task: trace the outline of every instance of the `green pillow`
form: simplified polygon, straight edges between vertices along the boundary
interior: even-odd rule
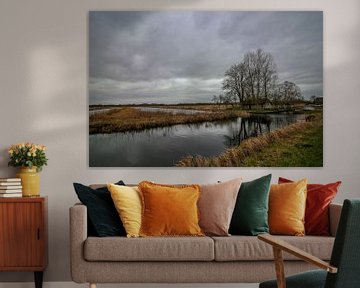
[[[251,235],[255,236],[262,233],[269,233],[268,220],[268,207],[269,191],[272,174],[267,175],[249,182],[243,182],[240,187],[230,225],[229,233],[233,235]]]

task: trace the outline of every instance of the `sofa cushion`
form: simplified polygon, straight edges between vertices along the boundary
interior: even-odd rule
[[[243,182],[238,193],[235,206],[230,224],[229,233],[233,235],[257,235],[261,233],[269,233],[268,220],[268,207],[269,191],[272,174],[270,174],[248,182]]]
[[[127,237],[139,237],[139,233],[141,225],[141,218],[142,208],[140,192],[138,187],[134,187],[122,186],[109,183],[107,187],[111,194],[114,203],[120,218],[126,231]]]
[[[229,236],[228,232],[238,193],[240,187],[242,182],[242,178],[238,178],[221,183],[204,185],[201,185],[201,192],[199,200],[197,204],[198,206],[200,215],[199,224],[201,228],[206,235]]]
[[[97,187],[91,186],[86,186],[79,183],[74,183],[73,185],[76,193],[80,201],[87,207],[89,228],[89,235],[94,235],[102,237],[111,236],[122,236],[126,235],[125,230],[119,217],[110,194],[106,186],[95,185]],[[115,184],[120,185],[124,185],[124,181],[120,181]]]
[[[305,235],[313,235],[326,236],[330,235],[329,212],[329,207],[332,201],[336,195],[339,187],[342,181],[338,181],[334,183],[322,184],[307,184],[307,194],[305,216]],[[279,177],[278,183],[290,183],[294,181],[285,178]]]
[[[95,237],[90,237],[85,241],[84,248],[84,258],[88,261],[214,261],[214,241],[209,237],[193,237],[162,237],[140,238],[112,237],[101,238]]]
[[[302,236],[305,234],[305,228],[304,223],[306,203],[307,187],[307,179],[303,179],[293,183],[275,184],[271,185],[269,197],[269,210],[268,221],[270,234]]]
[[[200,194],[200,189],[199,185],[183,185],[179,186],[159,184],[147,181],[141,181],[138,186],[141,192],[142,204],[142,215],[140,232],[140,236],[144,237],[151,236],[191,236],[204,236],[199,225],[199,218],[197,204]]]
[[[237,261],[260,260],[273,260],[273,251],[271,246],[253,236],[233,236],[229,237],[213,237],[215,244],[215,261]],[[286,236],[275,236],[323,260],[327,261],[330,259],[334,238],[335,237],[307,236],[302,237]],[[283,253],[284,260],[298,260],[298,258],[287,253]]]

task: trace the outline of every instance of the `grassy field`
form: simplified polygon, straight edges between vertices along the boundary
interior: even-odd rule
[[[133,107],[126,107],[114,108],[108,111],[90,115],[89,122],[89,134],[104,133],[108,133],[132,131],[153,128],[169,126],[179,124],[199,123],[203,122],[225,120],[249,115],[245,112],[237,110],[227,110],[223,109],[215,110],[209,110],[213,105],[206,105],[202,106],[198,105],[194,106],[189,105],[185,105],[180,109],[190,109],[203,110],[204,112],[193,114],[174,114],[162,112],[154,112],[142,111]],[[162,108],[172,108],[170,105]],[[178,105],[176,108],[179,109]]]
[[[296,123],[260,136],[245,140],[237,147],[227,149],[221,155],[214,157],[190,156],[180,160],[177,166],[184,167],[279,167],[319,167],[323,165],[323,126],[322,118],[319,114],[313,121]]]
[[[243,166],[252,167],[319,167],[323,166],[323,127],[315,125],[304,131],[296,133],[284,141],[282,140],[278,140],[273,143],[259,152],[245,158],[243,162]]]

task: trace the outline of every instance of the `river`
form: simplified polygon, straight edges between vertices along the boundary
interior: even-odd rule
[[[241,141],[249,137],[253,137],[296,122],[305,119],[305,114],[269,114],[265,115],[253,115],[248,118],[239,118],[225,121],[207,122],[199,124],[177,125],[166,127],[156,128],[139,131],[107,134],[95,134],[89,135],[89,163],[90,167],[165,167],[174,166],[182,157],[190,155],[214,156],[219,154],[229,147],[239,145]]]

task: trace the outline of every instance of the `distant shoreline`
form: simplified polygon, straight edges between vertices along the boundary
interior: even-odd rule
[[[143,106],[121,106],[117,106],[112,109],[108,106],[103,108],[107,110],[102,113],[95,113],[89,116],[89,134],[110,133],[134,131],[162,127],[171,126],[179,124],[187,124],[208,122],[232,119],[239,117],[246,117],[250,115],[247,112],[239,110],[226,110],[226,106],[217,108],[215,106],[207,104],[197,105],[188,104],[180,106],[176,106],[177,109],[199,110],[199,113],[188,114],[180,112],[176,114],[158,111],[142,111],[135,107],[145,107]],[[166,104],[166,108],[170,108],[172,107]],[[148,104],[146,107],[151,107]],[[152,107],[156,108],[156,106],[151,106]]]
[[[122,104],[116,105],[89,105],[89,121],[89,134],[107,134],[120,132],[137,131],[154,128],[165,127],[181,124],[188,124],[227,120],[239,117],[249,117],[250,114],[290,113],[311,113],[314,111],[304,111],[305,103],[284,106],[263,108],[258,105],[259,107],[249,110],[245,109],[239,105],[208,103],[189,103],[167,104],[138,104],[126,105]],[[142,107],[147,108],[154,108],[155,111],[149,111],[138,109]],[[171,113],[171,109],[177,110],[177,113]],[[192,113],[185,112],[185,110],[194,110]],[[160,108],[157,112],[155,108]],[[317,110],[322,111],[322,108]]]
[[[200,103],[184,103],[168,104],[152,103],[132,104],[91,104],[89,105],[89,109],[90,111],[98,109],[116,108],[131,107],[159,107],[164,107],[168,108],[175,107],[178,109],[180,108],[189,109],[194,109],[193,106],[217,106],[217,104],[213,103],[202,103],[198,102]]]

